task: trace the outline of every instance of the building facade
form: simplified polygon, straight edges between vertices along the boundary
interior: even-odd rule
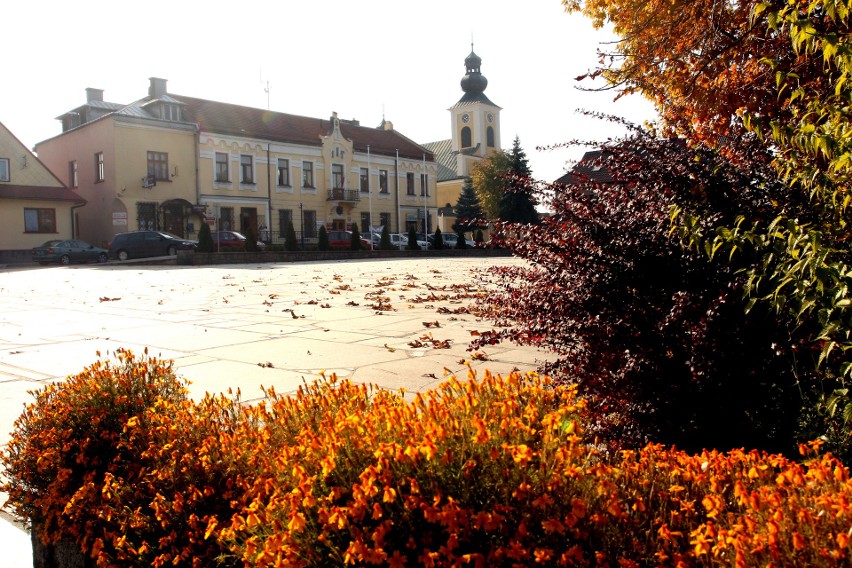
[[[282,241],[290,222],[306,244],[313,243],[320,225],[332,229],[350,229],[356,222],[361,232],[387,225],[392,232],[405,232],[411,226],[430,232],[435,229],[438,167],[431,152],[395,131],[388,121],[373,129],[341,118],[317,119],[171,94],[164,79],[151,78],[147,97],[126,105],[104,102],[102,90],[87,89],[87,103],[59,117],[64,132],[35,146],[39,157],[55,171],[68,171],[67,183],[90,202],[80,212],[79,237],[104,245],[118,232],[142,229],[162,230],[194,239],[202,222],[213,228],[252,232],[269,243]]]
[[[437,199],[439,210],[438,225],[442,232],[452,232],[452,226],[455,222],[453,209],[459,198],[465,178],[469,176],[478,162],[501,149],[500,113],[502,109],[491,101],[484,92],[489,82],[481,72],[482,59],[471,48],[471,52],[464,61],[466,71],[460,83],[463,95],[455,104],[448,109],[450,113],[452,138],[423,145],[435,155],[438,166]]]
[[[31,249],[53,239],[69,239],[75,236],[74,214],[86,203],[82,196],[68,188],[28,149],[0,122],[0,256],[28,256]]]

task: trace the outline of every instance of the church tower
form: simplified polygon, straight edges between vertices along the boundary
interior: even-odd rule
[[[488,83],[481,71],[481,59],[474,51],[471,43],[471,52],[465,59],[466,73],[460,83],[464,94],[458,102],[450,108],[452,127],[452,150],[465,159],[458,159],[458,175],[464,176],[468,175],[473,162],[500,150],[500,107],[494,104],[484,93]]]

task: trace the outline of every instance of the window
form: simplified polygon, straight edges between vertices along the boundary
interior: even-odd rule
[[[471,138],[472,140],[471,133],[471,129],[466,126],[462,128],[461,135],[461,144],[462,148],[468,148],[472,146]]]
[[[383,227],[387,227],[390,232],[391,217],[391,214],[388,212],[381,212],[380,215],[380,225]]]
[[[345,184],[342,164],[332,164],[332,185],[333,189],[344,189],[344,184]]]
[[[285,159],[278,159],[278,186],[290,187],[289,160]]]
[[[303,233],[305,237],[312,238],[316,237],[317,235],[316,212],[312,210],[303,210]]]
[[[380,193],[389,193],[388,186],[388,170],[379,170],[379,187]]]
[[[420,176],[421,196],[429,196],[428,187],[428,174],[421,174]]]
[[[78,170],[76,161],[70,161],[69,164],[69,179],[68,183],[70,188],[78,188]]]
[[[407,195],[415,195],[415,190],[414,173],[409,171],[406,175],[406,181]]]
[[[0,158],[0,181],[6,182],[10,181],[10,160],[7,158]]]
[[[149,151],[147,153],[147,172],[149,177],[153,176],[156,181],[169,180],[168,165],[168,153]]]
[[[180,106],[173,104],[162,104],[160,107],[160,118],[170,121],[180,121]]]
[[[486,135],[487,141],[487,146],[490,147],[494,147],[495,145],[494,128],[489,126],[487,129]]]
[[[215,182],[229,182],[229,170],[228,153],[221,153],[217,152],[215,156]]]
[[[24,212],[25,232],[30,233],[56,233],[56,218],[55,209],[49,208],[25,208]]]
[[[231,207],[220,207],[219,230],[232,230],[234,226],[234,209]]]
[[[250,184],[254,183],[253,170],[253,157],[250,155],[240,155],[241,175],[241,183],[245,183]]]
[[[369,172],[368,168],[360,168],[359,183],[359,187],[361,192],[369,192]]]
[[[371,224],[370,223],[370,212],[361,212],[360,231],[365,233],[369,232]]]
[[[103,152],[95,153],[95,182],[103,182],[105,179],[105,167],[104,156]]]
[[[302,186],[308,188],[314,188],[313,163],[308,161],[303,161],[302,166]]]
[[[137,222],[139,230],[157,230],[160,228],[158,224],[157,206],[157,202],[139,202],[137,205]]]
[[[292,221],[292,209],[280,209],[278,212],[278,217],[279,233],[281,238],[285,238],[289,225]]]

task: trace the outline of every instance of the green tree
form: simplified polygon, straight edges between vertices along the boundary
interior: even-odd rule
[[[455,247],[457,249],[464,249],[468,248],[464,233],[460,230],[456,232],[457,236],[457,241]]]
[[[380,250],[392,250],[393,246],[390,238],[390,234],[388,226],[384,225],[381,233],[379,247]]]
[[[478,229],[475,234],[475,236],[474,241],[478,244],[479,244],[483,243],[484,239],[483,231],[480,229]]]
[[[420,246],[417,241],[417,235],[414,227],[411,227],[408,232],[407,241],[408,239],[407,250],[422,250]]]
[[[499,219],[506,222],[512,223],[535,224],[539,223],[539,216],[535,206],[535,202],[528,188],[532,173],[525,153],[520,144],[520,139],[516,137],[509,155],[511,167],[509,175],[504,178],[503,193],[500,200],[500,208]]]
[[[441,233],[440,228],[436,228],[433,239],[433,249],[437,250],[441,250],[445,248],[443,238]]]
[[[356,222],[352,224],[350,243],[350,250],[357,251],[362,250],[363,246],[361,242],[361,238],[359,228]]]
[[[327,231],[324,225],[320,225],[318,233],[318,250],[322,251],[326,251],[330,250],[330,246]]]
[[[298,250],[298,242],[292,220],[288,224],[285,239],[285,250],[290,251],[294,251]]]
[[[257,252],[258,248],[257,239],[255,231],[251,226],[246,229],[245,236],[246,237],[245,248],[246,252]]]
[[[454,208],[454,213],[457,219],[452,228],[457,232],[472,232],[481,226],[484,217],[484,213],[479,199],[473,185],[472,177],[466,177],[459,198]]]
[[[215,245],[213,241],[209,224],[203,221],[200,227],[198,237],[198,243],[195,249],[199,252],[213,252]]]
[[[512,165],[508,154],[501,150],[482,160],[473,168],[471,176],[472,184],[486,218],[490,220],[498,220],[500,213],[500,201],[505,188],[504,180],[506,176],[510,174]]]

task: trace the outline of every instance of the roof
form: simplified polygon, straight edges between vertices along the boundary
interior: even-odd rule
[[[481,103],[490,105],[499,109],[501,108],[490,100],[483,92],[466,92],[457,103],[450,107],[451,109],[472,104]]]
[[[435,161],[438,165],[438,182],[461,178],[458,174],[458,154],[452,150],[452,139],[438,141],[425,144],[422,146],[434,154]]]
[[[578,185],[584,183],[588,183],[609,184],[615,181],[608,169],[602,165],[602,158],[605,158],[605,152],[600,150],[595,150],[586,152],[581,159],[570,171],[556,180],[556,183],[568,185]]]
[[[66,201],[82,203],[87,202],[84,198],[72,190],[63,187],[35,186],[11,184],[0,184],[0,199],[27,199],[57,201]]]
[[[307,117],[177,95],[171,96],[186,105],[185,110],[202,131],[280,142],[316,146],[321,146],[321,137],[329,135],[333,130],[332,120]],[[371,154],[395,156],[398,150],[400,158],[419,159],[435,160],[431,151],[395,131],[361,126],[352,121],[339,120],[341,134],[353,142],[354,151],[366,152],[369,145]]]

